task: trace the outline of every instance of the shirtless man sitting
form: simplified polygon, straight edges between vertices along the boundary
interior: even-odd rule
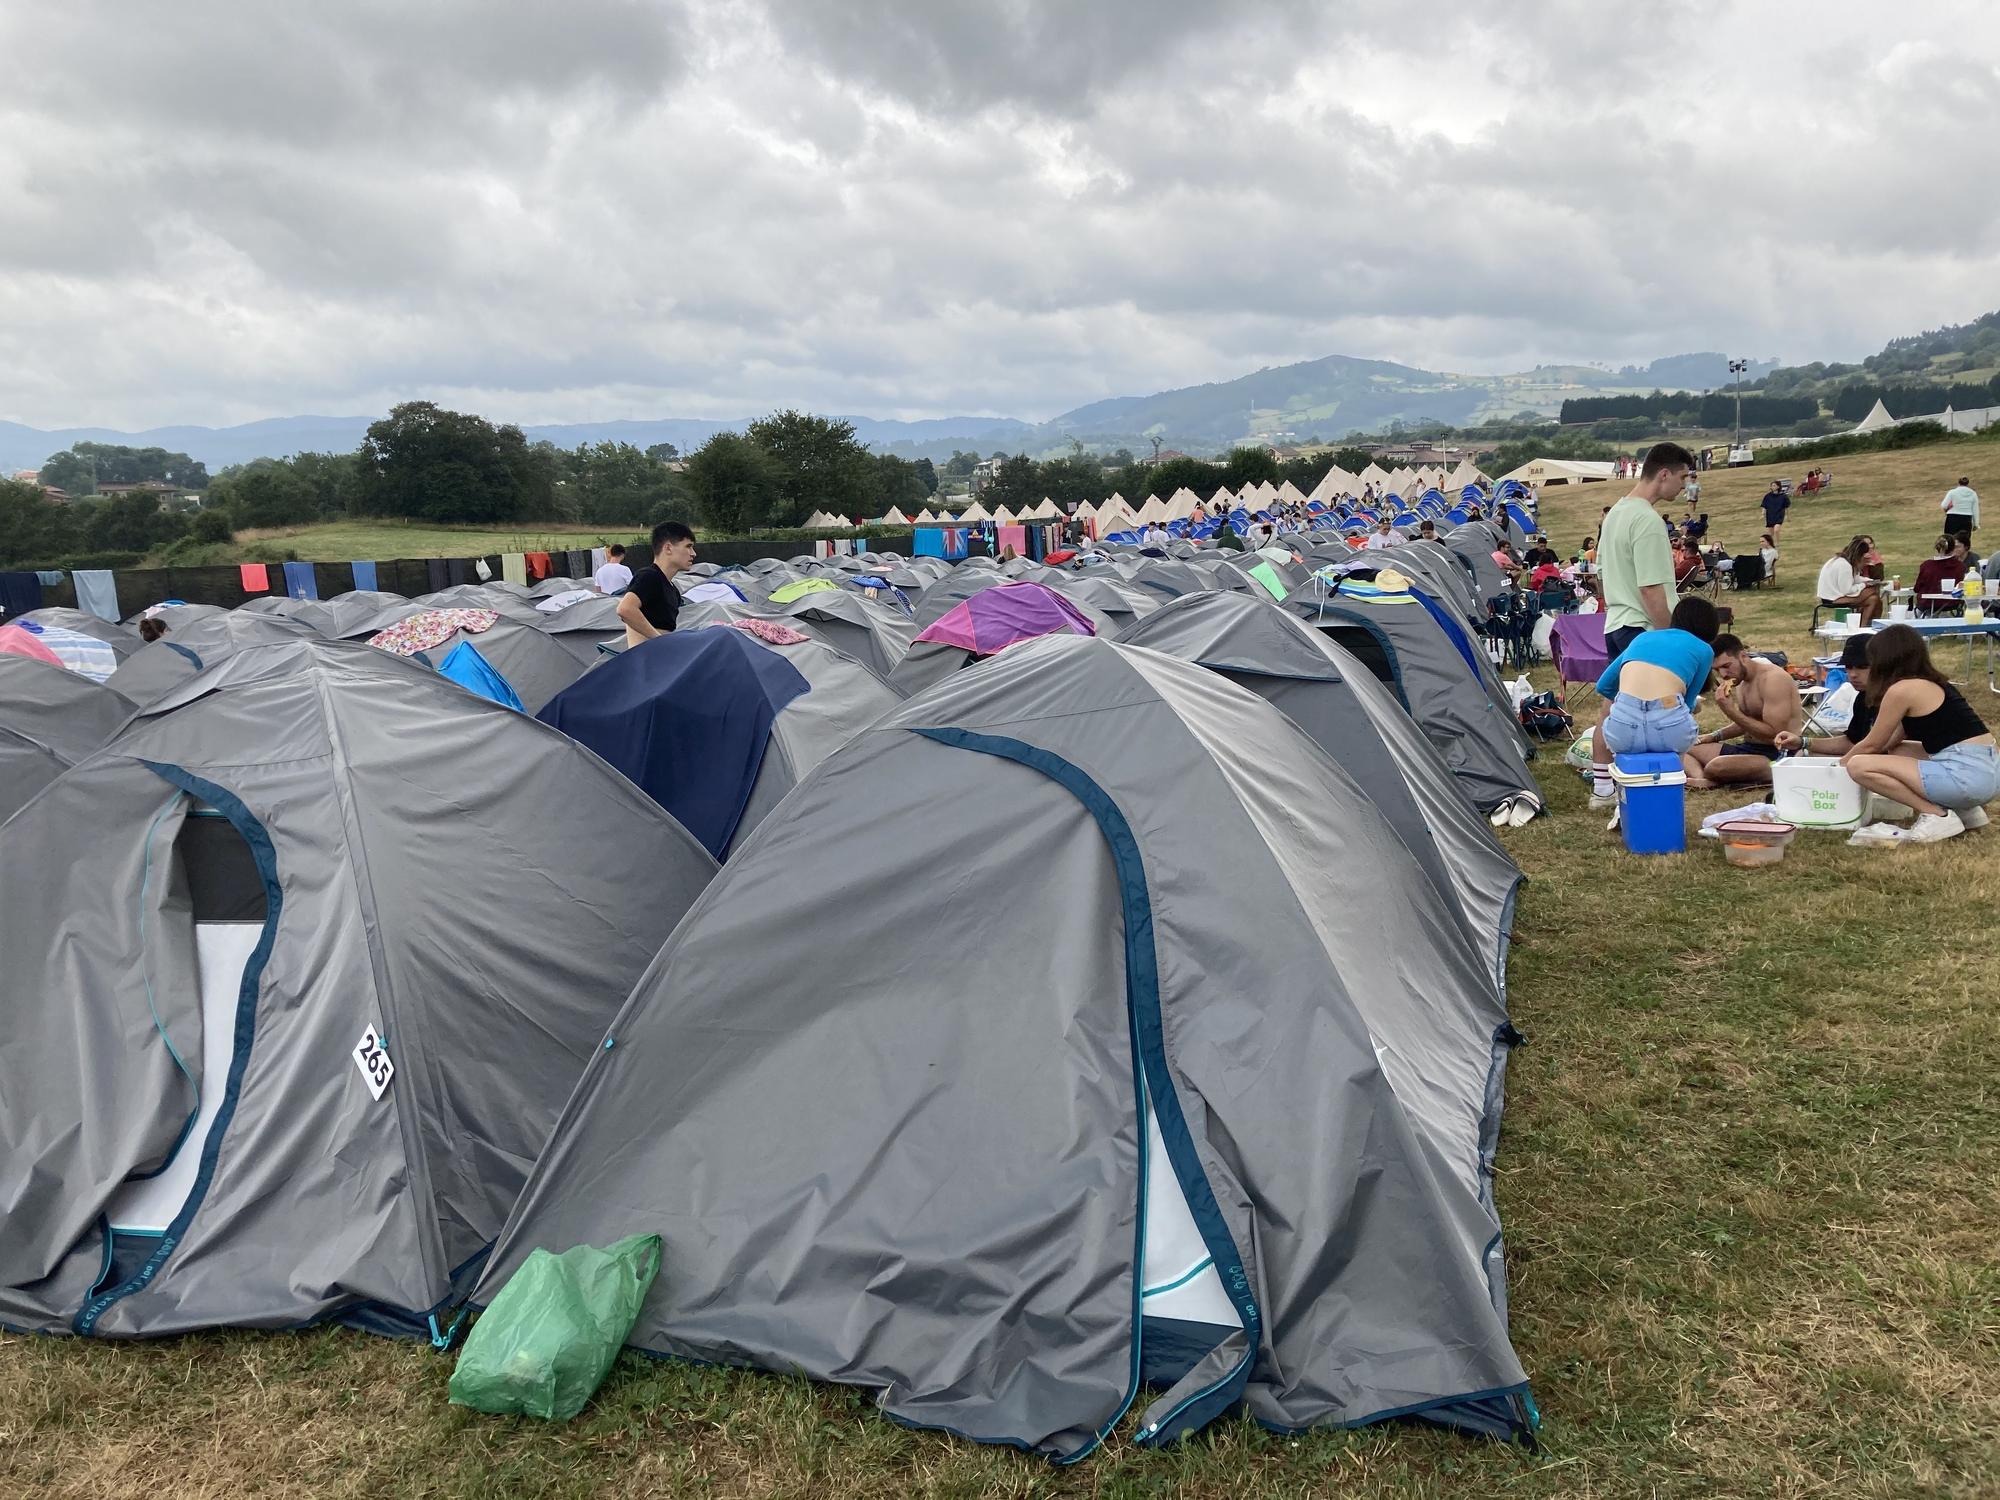
[[[1739,637],[1726,633],[1714,639],[1716,703],[1731,722],[1726,728],[1703,735],[1683,757],[1689,788],[1699,790],[1722,784],[1771,783],[1771,764],[1782,755],[1778,737],[1800,735],[1804,716],[1796,683],[1784,668],[1753,656]]]

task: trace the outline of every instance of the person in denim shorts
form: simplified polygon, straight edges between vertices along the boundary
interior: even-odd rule
[[[1593,802],[1608,801],[1611,792],[1610,759],[1621,753],[1684,753],[1697,737],[1692,702],[1708,681],[1714,659],[1712,645],[1721,624],[1716,607],[1704,597],[1690,596],[1677,602],[1666,629],[1640,633],[1609,665],[1596,684],[1610,707],[1597,728],[1593,754],[1595,764]]]

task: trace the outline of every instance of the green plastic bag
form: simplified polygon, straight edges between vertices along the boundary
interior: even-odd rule
[[[537,1248],[517,1270],[474,1325],[449,1382],[450,1402],[493,1414],[523,1413],[565,1422],[578,1414],[598,1389],[629,1333],[660,1267],[661,1237],[650,1234],[630,1236],[605,1249],[579,1245],[558,1255]]]

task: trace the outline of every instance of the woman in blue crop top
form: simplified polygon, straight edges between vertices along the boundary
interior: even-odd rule
[[[1707,682],[1714,661],[1711,644],[1719,632],[1720,620],[1715,606],[1705,598],[1691,595],[1677,602],[1667,629],[1642,632],[1600,676],[1596,687],[1611,705],[1593,735],[1593,808],[1608,806],[1614,795],[1610,772],[1613,756],[1622,753],[1684,753],[1697,738],[1692,702]]]
[[[1877,710],[1871,731],[1841,759],[1851,778],[1864,789],[1917,810],[1918,817],[1896,842],[1927,843],[1946,839],[1987,822],[1983,804],[2000,795],[2000,744],[1949,679],[1932,664],[1923,636],[1908,625],[1893,624],[1875,633],[1868,646],[1868,698]],[[1893,751],[1899,741],[1922,746],[1924,759]]]

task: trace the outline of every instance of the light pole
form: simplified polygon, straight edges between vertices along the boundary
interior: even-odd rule
[[[1741,379],[1747,368],[1747,360],[1733,359],[1727,363],[1735,385],[1735,436],[1732,447],[1741,447]]]

